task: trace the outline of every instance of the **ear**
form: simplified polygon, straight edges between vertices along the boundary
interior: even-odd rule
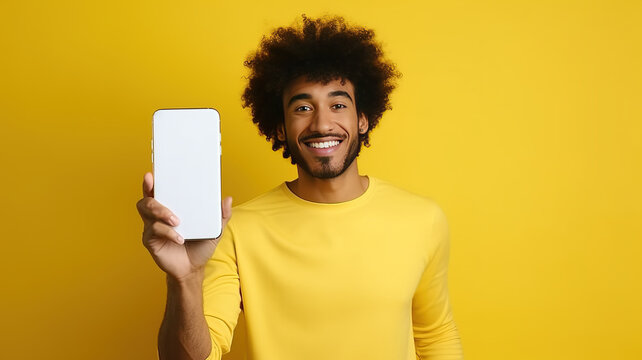
[[[284,128],[284,124],[282,123],[280,124],[279,124],[276,130],[277,130],[277,139],[280,141],[284,141],[286,140]]]
[[[359,116],[358,126],[359,130],[359,134],[364,134],[368,131],[369,125],[369,123],[367,118],[364,113]]]

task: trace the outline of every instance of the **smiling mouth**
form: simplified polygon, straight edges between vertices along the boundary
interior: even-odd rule
[[[331,140],[333,141],[313,142],[306,142],[305,144],[309,147],[319,149],[323,149],[333,147],[338,145],[343,141],[335,140]]]

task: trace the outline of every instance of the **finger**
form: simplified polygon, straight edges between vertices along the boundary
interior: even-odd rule
[[[223,230],[226,226],[232,215],[232,197],[226,197],[222,202],[222,228]]]
[[[152,197],[154,196],[153,191],[153,175],[151,172],[147,172],[144,176],[143,185],[143,196],[146,197]]]
[[[166,241],[170,241],[174,242],[178,244],[183,244],[184,240],[182,236],[176,232],[173,228],[161,222],[155,222],[150,226],[146,228],[143,234],[143,242],[146,247],[154,240]]]
[[[161,221],[171,226],[175,226],[179,225],[180,221],[176,215],[167,208],[151,197],[146,197],[138,201],[137,208],[144,222],[149,223]]]
[[[225,197],[222,203],[222,218],[225,220],[229,220],[232,214],[232,202],[233,200],[231,196]]]

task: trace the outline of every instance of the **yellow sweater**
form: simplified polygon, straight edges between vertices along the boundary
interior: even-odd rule
[[[212,341],[212,351],[208,359],[220,359],[230,348],[234,328],[242,307],[246,321],[249,360],[360,360],[463,359],[460,342],[449,304],[447,284],[448,249],[448,226],[444,214],[435,202],[399,189],[385,182],[371,177],[368,189],[358,199],[336,204],[313,203],[299,198],[284,184],[236,208],[219,244],[207,266],[204,284],[204,311]]]

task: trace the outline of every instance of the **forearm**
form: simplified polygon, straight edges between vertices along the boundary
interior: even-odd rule
[[[167,281],[167,303],[164,318],[159,333],[158,342],[159,360],[205,359],[211,352],[211,342],[208,327],[203,312],[203,294],[202,289],[203,273],[200,272],[179,281],[168,276]]]
[[[459,332],[453,320],[437,328],[432,329],[429,331],[424,331],[415,327],[415,343],[417,358],[422,360],[426,359],[443,360],[459,360],[463,359],[463,352]]]

